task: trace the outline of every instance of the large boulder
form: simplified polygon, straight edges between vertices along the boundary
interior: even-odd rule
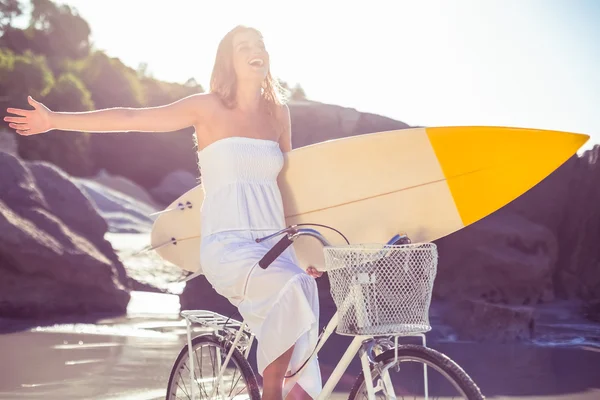
[[[197,174],[193,174],[187,171],[182,170],[178,170],[167,175],[158,186],[150,190],[150,192],[155,200],[164,206],[168,206],[171,202],[175,201],[178,197],[199,184]]]
[[[108,227],[107,222],[98,212],[92,200],[81,191],[66,173],[59,168],[45,161],[36,161],[24,163],[33,175],[37,186],[41,191],[46,202],[49,210],[71,229],[91,242],[104,256],[108,258],[116,270],[121,283],[128,287],[128,277],[123,265],[113,250],[112,245],[103,237]]]
[[[143,187],[131,180],[121,176],[109,174],[106,170],[102,169],[95,176],[88,179],[88,181],[92,181],[114,190],[142,202],[147,206],[151,207],[152,209],[159,210],[161,207]]]
[[[488,342],[506,343],[518,341],[527,341],[535,338],[535,327],[534,306],[509,306],[489,303],[485,301],[462,299],[457,301],[451,301],[444,305],[441,318],[452,327],[458,335],[458,339],[482,342]]]
[[[107,231],[114,233],[149,233],[151,229],[154,218],[149,215],[158,210],[128,195],[115,190],[89,179],[77,178],[72,179],[77,186],[94,204],[102,217],[108,226]]]
[[[302,147],[323,141],[369,133],[391,130],[410,128],[405,123],[378,115],[360,112],[354,109],[311,101],[297,101],[290,104],[290,109],[292,129],[292,138],[293,148]]]
[[[580,298],[592,304],[600,302],[600,165],[600,146],[596,146],[591,150],[584,153],[574,166],[571,181],[567,183],[570,196],[566,206],[565,216],[562,221],[558,235],[560,248],[556,276],[556,290],[561,297],[570,298]]]
[[[237,313],[236,307],[224,297],[217,293],[210,283],[203,274],[188,281],[180,297],[180,304],[181,310],[208,310],[219,313],[226,316],[238,319],[239,315],[237,317],[233,316]]]
[[[18,155],[18,147],[16,139],[15,134],[10,132],[0,131],[0,151],[14,155]]]
[[[494,303],[518,305],[531,305],[552,300],[554,296],[552,278],[558,250],[555,236],[549,229],[508,211],[499,211],[475,223],[438,241],[439,265],[433,294],[439,300],[454,300],[458,298],[479,299]]]
[[[125,278],[122,266],[110,250],[110,244],[102,238],[107,226],[84,195],[55,168],[44,163],[24,163],[14,156],[0,151],[0,316],[20,318],[101,312],[124,313],[129,299],[129,294],[122,282]]]
[[[600,146],[595,146],[592,150],[585,151],[581,156],[574,156],[539,184],[507,206],[506,209],[515,212],[529,220],[547,227],[556,236],[558,243],[557,263],[553,271],[554,292],[557,296],[564,299],[582,299],[589,302],[600,301],[600,226],[600,162]]]

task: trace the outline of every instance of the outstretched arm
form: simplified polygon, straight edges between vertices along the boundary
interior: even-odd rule
[[[33,135],[49,131],[53,129],[71,131],[98,132],[126,132],[130,131],[151,132],[166,132],[178,130],[196,124],[200,118],[200,111],[207,100],[207,95],[195,94],[167,105],[145,108],[134,108],[118,107],[85,112],[53,112],[41,103],[36,101],[29,95],[28,102],[34,109],[28,110],[8,108],[7,112],[18,116],[8,116],[3,119],[21,135]]]

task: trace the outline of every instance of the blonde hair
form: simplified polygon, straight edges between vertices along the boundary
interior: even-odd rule
[[[247,31],[251,31],[257,33],[262,39],[262,35],[257,29],[241,25],[238,25],[228,32],[222,39],[219,44],[217,51],[210,82],[210,92],[214,93],[218,96],[226,108],[234,108],[236,105],[236,97],[237,79],[233,64],[233,39],[236,34]],[[263,81],[261,93],[263,98],[266,102],[267,109],[270,115],[274,116],[277,108],[285,103],[286,99],[286,95],[285,91],[278,81],[274,79],[269,68],[267,75]]]

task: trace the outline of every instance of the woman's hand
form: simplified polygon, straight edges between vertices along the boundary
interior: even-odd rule
[[[18,115],[18,117],[10,116],[5,116],[4,121],[9,122],[9,127],[15,129],[18,134],[26,136],[38,134],[46,132],[52,129],[50,119],[51,111],[44,105],[36,101],[30,96],[28,96],[28,102],[35,110],[27,110],[11,108],[8,108],[6,112]]]
[[[307,274],[314,278],[318,278],[322,276],[323,272],[318,271],[315,267],[311,266],[309,266],[306,270]]]

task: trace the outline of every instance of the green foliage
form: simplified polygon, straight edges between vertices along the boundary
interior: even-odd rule
[[[66,73],[61,75],[46,98],[45,103],[48,107],[55,111],[87,111],[95,109],[91,94],[83,82],[75,75],[71,73]]]
[[[15,55],[11,50],[7,49],[0,48],[0,85],[8,83],[9,78],[9,74],[14,68],[14,63]]]
[[[20,16],[22,13],[21,5],[19,0],[0,0],[0,33],[3,32],[6,27],[10,26],[14,18]]]
[[[142,77],[140,80],[143,90],[144,106],[148,107],[168,104],[193,94],[204,92],[203,88],[192,79],[191,79],[184,85],[158,81],[152,78]]]
[[[302,100],[306,100],[307,98],[304,89],[298,84],[296,84],[292,90],[291,96],[290,96],[292,100],[296,100],[297,101]]]
[[[290,88],[289,84],[283,80],[279,80],[279,83],[286,93],[286,97],[290,100],[297,101],[302,100],[306,100],[307,98],[304,89],[298,84],[297,84],[292,88]]]
[[[3,94],[16,106],[20,107],[25,106],[27,94],[40,98],[48,94],[54,85],[54,77],[46,62],[45,56],[40,55],[36,55],[29,51],[27,51],[22,54],[15,54],[10,50],[0,48],[0,88]]]
[[[28,137],[18,137],[20,155],[25,159],[34,160],[43,160],[53,163],[72,175],[79,176],[86,176],[93,173],[94,167],[91,151],[91,138],[89,133],[64,131],[52,131],[43,135]],[[94,108],[90,93],[80,79],[69,72],[60,76],[48,94],[40,100],[53,111],[88,111]]]
[[[76,71],[92,95],[92,99],[97,108],[124,107],[139,107],[144,104],[143,91],[142,85],[136,71],[131,68],[124,65],[119,59],[111,58],[102,52],[96,51],[88,56],[83,62],[73,65]]]
[[[32,0],[33,9],[31,15],[30,28],[34,28],[37,33],[34,42],[36,46],[35,51],[52,58],[73,58],[75,59],[84,57],[90,52],[90,45],[89,38],[91,30],[87,22],[73,11],[68,5],[62,5],[58,6],[49,0]]]
[[[112,58],[101,51],[92,51],[90,44],[90,28],[87,22],[68,6],[58,4],[50,0],[30,0],[31,7],[24,7],[25,0],[0,0],[0,107],[31,108],[27,101],[28,94],[40,101],[54,111],[82,111],[115,107],[148,107],[168,104],[193,94],[205,91],[193,78],[182,84],[159,81],[148,74],[148,65],[142,63],[136,68],[127,67],[117,58]],[[147,187],[155,185],[167,174],[176,169],[195,170],[196,164],[192,135],[193,129],[188,128],[175,133],[155,134],[143,134],[132,132],[125,135],[116,133],[92,134],[77,132],[54,131],[30,137],[18,136],[19,153],[24,159],[50,161],[75,176],[94,175],[101,168],[131,178]],[[29,25],[23,30],[11,25],[15,17],[25,10],[31,10]],[[282,82],[292,100],[306,99],[304,91],[298,84],[293,88]],[[0,120],[0,127],[6,124]],[[158,163],[157,154],[161,155]]]

